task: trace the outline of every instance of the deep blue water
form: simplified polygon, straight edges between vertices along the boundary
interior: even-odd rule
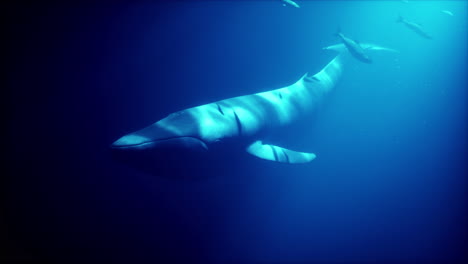
[[[282,5],[280,1],[198,1],[79,4],[35,4],[22,2],[14,6],[5,6],[7,58],[4,153],[6,171],[2,228],[5,260],[41,261],[62,263],[95,261],[214,263],[415,263],[453,263],[467,261],[467,219],[467,1],[408,1],[319,2],[298,0],[300,9]],[[395,49],[400,53],[372,53],[373,63],[368,65],[353,59],[346,63],[343,76],[333,93],[320,105],[313,118],[294,125],[289,133],[275,136],[278,145],[314,152],[318,156],[312,163],[299,165],[279,164],[250,157],[232,157],[236,169],[216,163],[206,179],[193,181],[151,175],[112,159],[108,147],[120,136],[144,127],[178,110],[231,97],[283,87],[295,82],[306,72],[317,72],[337,54],[321,49],[340,40],[332,34],[339,28],[348,36],[363,43],[369,42]],[[425,39],[396,21],[398,14],[419,23],[435,37],[431,40]]]

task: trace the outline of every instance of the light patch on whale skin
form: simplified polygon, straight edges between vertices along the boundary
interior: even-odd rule
[[[213,104],[207,104],[191,109],[192,114],[197,121],[199,132],[200,137],[205,140],[209,142],[213,141],[221,137],[226,134],[229,134],[230,126],[229,122],[226,122],[225,118],[220,114],[217,108],[215,108]]]
[[[237,116],[239,120],[239,125],[242,127],[237,131],[241,131],[243,135],[249,136],[254,134],[259,131],[260,128],[262,123],[260,119],[253,114],[253,112],[246,109],[242,107],[233,107],[232,110]],[[236,126],[238,125],[236,122]]]
[[[279,96],[274,93],[270,92],[264,92],[257,95],[269,102],[272,106],[272,107],[275,111],[277,117],[280,124],[285,124],[292,121],[292,120],[295,115],[295,110],[290,101],[290,100],[285,99],[281,99]]]
[[[150,141],[150,139],[140,135],[130,134],[123,137],[122,137],[112,144],[116,147],[123,147],[139,145]]]

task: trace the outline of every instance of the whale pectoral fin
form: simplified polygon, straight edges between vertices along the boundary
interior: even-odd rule
[[[268,144],[264,144],[260,141],[256,141],[250,145],[246,148],[247,152],[257,157],[262,159],[284,163],[306,163],[311,161],[316,158],[316,154],[294,151],[273,145]]]
[[[336,51],[340,53],[347,51],[347,50],[346,46],[342,43],[338,43],[340,44],[337,44],[322,48],[325,50],[331,50]]]
[[[365,43],[360,46],[367,51],[371,50],[372,51],[386,51],[391,52],[398,53],[400,52],[394,49],[384,47],[373,44],[367,43]]]
[[[385,51],[399,53],[399,51],[393,49],[380,46],[374,44],[366,43],[361,43],[355,42],[363,49],[367,51]],[[322,48],[325,50],[331,50],[336,51],[341,53],[347,51],[347,49],[345,45],[341,43],[339,44],[337,44]]]

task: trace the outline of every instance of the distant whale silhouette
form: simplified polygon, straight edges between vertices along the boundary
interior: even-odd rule
[[[396,50],[379,46],[374,44],[364,43],[360,43],[345,36],[341,32],[339,28],[336,34],[341,40],[343,44],[337,44],[323,48],[329,50],[334,50],[339,52],[343,52],[347,50],[353,57],[365,63],[372,63],[372,59],[368,56],[367,52],[373,50],[378,50],[394,52],[398,52]]]
[[[396,22],[398,23],[402,23],[407,27],[418,34],[419,35],[427,39],[433,39],[433,37],[423,29],[421,25],[414,22],[409,21],[404,18],[400,15],[399,16]]]
[[[283,6],[289,5],[296,8],[300,8],[300,7],[297,3],[292,0],[282,0],[283,4]]]

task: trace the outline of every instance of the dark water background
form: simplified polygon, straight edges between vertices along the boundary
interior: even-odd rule
[[[223,262],[244,263],[338,263],[461,262],[467,259],[467,74],[467,2],[445,1],[322,2],[298,1],[302,8],[283,7],[279,1],[189,1],[165,2],[138,1],[133,3],[61,4],[20,2],[2,7],[6,20],[6,67],[4,161],[6,165],[4,203],[1,215],[3,259],[63,263],[92,261],[215,263]],[[233,157],[237,168],[223,169],[223,164],[208,172],[212,177],[199,181],[174,180],[144,173],[111,159],[108,146],[119,137],[150,124],[177,110],[235,96],[269,90],[291,84],[308,71],[317,72],[336,55],[321,48],[339,42],[333,35],[338,26],[351,38],[397,49],[399,54],[373,53],[374,64],[364,64],[354,60],[346,64],[343,77],[335,91],[319,108],[314,119],[295,125],[291,132],[277,136],[277,145],[315,152],[318,158],[309,164],[293,166],[263,161],[252,157]],[[420,23],[435,37],[432,41],[424,39],[395,21],[399,14]],[[450,10],[455,16],[444,14],[441,10]]]

